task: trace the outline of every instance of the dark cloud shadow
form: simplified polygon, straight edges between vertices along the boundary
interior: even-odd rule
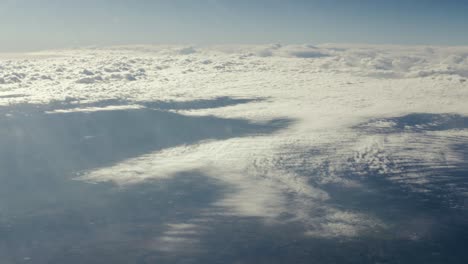
[[[460,136],[433,134],[429,132],[439,131],[468,129],[468,117],[456,114],[415,113],[397,117],[374,119],[355,127],[356,130],[369,134],[400,135],[406,135],[413,139],[403,146],[388,144],[385,149],[396,154],[407,151],[419,151],[421,155],[407,155],[403,158],[389,156],[386,164],[390,169],[395,168],[380,176],[368,166],[366,179],[384,187],[399,191],[406,192],[406,194],[392,195],[392,197],[417,196],[412,198],[411,201],[424,201],[425,206],[441,209],[446,208],[456,208],[467,209],[465,192],[468,188],[468,138]],[[451,161],[445,159],[426,161],[423,156],[428,153],[435,153],[443,150],[437,150],[437,146],[443,146],[450,151],[450,155],[459,157]],[[415,187],[419,176],[423,191]],[[390,126],[379,126],[383,123]],[[392,181],[386,181],[391,177]],[[353,171],[348,173],[352,175]]]
[[[241,119],[220,118],[212,116],[188,116],[160,110],[146,108],[140,109],[88,112],[46,113],[59,109],[70,109],[83,106],[75,103],[71,102],[57,102],[47,105],[20,105],[4,106],[0,108],[0,235],[0,262],[8,264],[24,261],[36,253],[44,259],[35,259],[33,263],[62,263],[47,260],[54,251],[59,252],[73,246],[76,241],[108,239],[110,248],[119,248],[115,243],[127,244],[131,242],[112,238],[112,233],[134,228],[143,233],[158,229],[164,219],[158,220],[157,216],[164,217],[175,212],[172,204],[181,194],[194,211],[214,200],[213,192],[221,189],[206,181],[202,175],[192,172],[189,183],[178,179],[168,185],[181,185],[177,188],[166,186],[160,182],[123,191],[109,184],[90,184],[71,180],[79,172],[114,164],[123,160],[166,148],[208,140],[219,140],[237,137],[270,134],[289,126],[294,121],[289,119],[277,119],[259,123]],[[212,101],[206,100],[185,103],[178,108],[218,107],[249,102],[225,98]],[[85,105],[91,107],[115,104],[109,101]],[[52,245],[53,250],[40,253],[44,248],[41,244]],[[173,217],[183,218],[183,213]],[[139,196],[150,192],[147,197]],[[169,108],[177,108],[176,103]],[[200,188],[201,194],[194,188]],[[84,263],[70,261],[66,263]]]
[[[68,176],[77,171],[104,166],[151,151],[207,139],[218,139],[272,133],[288,126],[293,121],[280,119],[259,124],[240,119],[227,119],[212,117],[191,117],[173,113],[149,109],[106,111],[87,113],[69,113],[47,114],[37,106],[33,111],[9,111],[10,116],[0,121],[1,166],[7,170],[0,172],[2,184],[0,188],[0,261],[5,264],[26,262],[42,264],[68,263],[72,264],[131,263],[143,264],[164,263],[353,263],[466,263],[468,259],[465,248],[468,240],[468,212],[446,206],[445,201],[461,198],[446,199],[452,189],[447,186],[466,186],[468,144],[462,140],[455,140],[450,148],[463,157],[464,162],[448,167],[439,167],[413,160],[407,160],[401,172],[415,170],[427,173],[434,178],[431,192],[422,193],[413,191],[402,182],[390,181],[395,174],[379,174],[369,168],[367,178],[357,174],[353,168],[343,171],[344,176],[360,181],[364,188],[349,187],[332,184],[323,187],[330,195],[329,205],[342,211],[361,212],[384,220],[390,226],[386,230],[372,230],[357,237],[345,238],[308,237],[304,235],[305,227],[301,222],[284,222],[267,226],[261,219],[252,217],[238,217],[224,213],[225,209],[214,206],[215,202],[234,190],[199,171],[191,171],[179,174],[172,178],[121,188],[106,184],[88,184],[69,180]],[[438,118],[434,117],[426,121],[402,121],[404,129],[378,133],[413,133],[420,135],[423,130],[412,130],[407,127],[431,128]],[[312,178],[316,172],[291,163],[290,167],[283,168]],[[329,149],[308,150],[305,146],[300,155],[332,155]],[[180,232],[171,232],[171,225],[189,225]],[[372,134],[368,127],[356,126],[355,130]],[[173,251],[164,250],[172,241],[178,245]],[[165,236],[169,238],[167,245],[154,242]],[[458,121],[448,129],[464,129]],[[325,148],[337,148],[331,144]]]
[[[0,113],[27,113],[60,110],[67,110],[77,108],[97,107],[122,106],[133,104],[137,104],[151,109],[164,110],[192,110],[224,107],[256,102],[260,102],[265,100],[265,98],[238,98],[223,96],[210,99],[201,99],[186,101],[153,101],[133,101],[121,99],[108,99],[90,103],[82,102],[84,98],[75,98],[71,97],[60,101],[56,100],[46,104],[29,104],[27,103],[15,104],[7,106],[0,106]],[[25,95],[18,94],[16,95],[10,95],[0,96],[0,98],[11,98],[20,97]]]
[[[468,128],[468,117],[456,114],[443,114],[421,113],[414,113],[398,117],[384,118],[373,119],[368,122],[359,125],[354,128],[367,132],[374,133],[388,133],[411,132],[440,131],[454,129],[464,129]],[[378,126],[383,123],[387,123],[389,126]]]
[[[90,112],[44,113],[51,110],[51,106],[29,105],[25,107],[13,109],[6,108],[7,115],[0,120],[0,164],[3,169],[1,173],[3,180],[8,179],[16,181],[23,176],[40,173],[63,174],[104,166],[149,152],[184,144],[192,144],[202,140],[221,139],[271,133],[288,126],[293,121],[286,119],[277,119],[260,124],[241,119],[229,119],[210,116],[185,116],[180,114],[147,108],[141,109]],[[95,103],[93,106],[101,106],[108,103]],[[59,109],[64,109],[65,104],[60,104]],[[31,183],[30,178],[26,181]],[[216,101],[219,107],[220,102]]]
[[[297,233],[291,243],[268,254],[260,250],[256,253],[250,253],[251,259],[244,260],[245,263],[268,263],[267,255],[272,253],[271,263],[292,262],[297,263],[464,263],[468,261],[465,246],[468,242],[468,199],[466,192],[468,188],[468,138],[449,133],[430,133],[448,130],[463,130],[468,128],[467,117],[455,114],[441,114],[417,113],[408,115],[386,118],[375,118],[353,127],[357,137],[372,137],[401,136],[408,139],[405,143],[384,142],[381,149],[372,149],[359,155],[361,159],[357,162],[353,148],[348,153],[336,152],[347,148],[349,142],[332,143],[319,146],[297,146],[284,152],[297,154],[284,158],[282,168],[294,172],[310,179],[309,185],[317,185],[317,175],[331,175],[360,183],[354,185],[333,182],[319,185],[331,198],[324,203],[345,212],[359,212],[382,220],[386,226],[382,228],[369,229],[358,237],[346,238],[306,238]],[[450,151],[449,156],[458,158],[450,160],[425,159],[427,153],[437,153],[441,151]],[[308,166],[315,156],[324,157],[318,165]],[[386,167],[386,172],[379,169],[382,162]],[[249,254],[243,251],[242,256],[248,258]],[[355,146],[356,138],[349,146]]]
[[[49,196],[54,196],[57,200],[47,206],[32,208],[25,214],[4,216],[0,225],[0,260],[6,264],[15,263],[30,262],[40,264],[77,263],[136,263],[150,252],[157,250],[156,246],[151,246],[152,241],[164,235],[172,223],[182,223],[200,215],[204,209],[217,200],[228,190],[220,183],[195,171],[174,176],[170,179],[164,179],[153,182],[149,181],[122,189],[103,184],[91,185],[72,181],[59,187],[67,189],[67,193],[50,192]]]
[[[441,114],[417,113],[397,117],[373,119],[353,128],[367,135],[390,135],[395,136],[404,135],[412,139],[402,145],[387,144],[381,153],[366,153],[366,160],[374,161],[385,154],[388,172],[383,173],[374,168],[372,164],[355,164],[352,158],[348,164],[348,169],[341,172],[342,177],[355,180],[363,185],[359,188],[330,184],[324,188],[331,196],[330,202],[336,206],[350,210],[359,210],[385,220],[389,225],[389,233],[384,236],[387,240],[374,240],[375,245],[383,246],[378,252],[389,257],[382,263],[463,263],[468,261],[468,256],[462,246],[468,242],[468,198],[465,193],[468,188],[468,138],[458,136],[429,133],[435,131],[468,129],[468,117],[455,114]],[[459,157],[454,160],[425,160],[426,153],[436,153],[440,145],[445,146],[452,156]],[[408,149],[413,155],[404,154]]]
[[[241,104],[264,101],[264,98],[235,98],[229,97],[223,96],[225,97],[219,97],[212,99],[203,99],[185,102],[173,101],[162,101],[142,102],[142,106],[143,105],[149,108],[152,108],[164,110],[191,110],[212,108],[216,108],[236,105]]]

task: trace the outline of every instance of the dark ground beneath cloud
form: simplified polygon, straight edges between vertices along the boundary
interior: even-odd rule
[[[451,147],[464,157],[462,163],[450,168],[433,168],[424,164],[408,163],[406,170],[430,170],[431,180],[444,176],[447,182],[436,182],[427,193],[412,192],[406,185],[388,180],[389,175],[361,178],[349,171],[347,176],[358,180],[365,186],[366,192],[331,184],[325,187],[332,198],[327,202],[343,210],[358,210],[385,220],[389,225],[388,229],[373,230],[353,238],[322,238],[306,236],[303,223],[292,221],[267,226],[261,218],[226,215],[214,203],[233,190],[228,186],[196,171],[182,173],[172,178],[121,188],[110,183],[90,184],[72,180],[79,172],[111,165],[123,160],[154,151],[184,144],[190,144],[209,139],[223,139],[253,135],[274,133],[291,125],[294,120],[278,119],[260,124],[248,120],[185,116],[165,110],[221,107],[258,99],[222,98],[183,103],[165,102],[145,102],[146,109],[46,114],[45,111],[76,107],[66,102],[43,105],[27,105],[1,108],[0,132],[0,262],[7,264],[19,263],[60,264],[88,263],[92,264],[125,263],[147,264],[152,263],[468,263],[468,215],[466,194],[460,193],[468,184],[468,169],[467,142],[459,142]],[[408,116],[390,118],[396,125],[388,131],[376,130],[366,125],[355,127],[363,133],[423,133],[430,130],[467,129],[466,117],[453,115],[413,114]],[[194,219],[205,219],[204,228],[196,233],[176,234],[174,238],[199,242],[172,251],[162,250],[152,242],[167,233],[170,224],[192,223]],[[116,105],[113,100],[86,106]],[[459,186],[455,191],[443,186]],[[446,202],[448,197],[459,207]],[[215,212],[208,217],[206,211]]]

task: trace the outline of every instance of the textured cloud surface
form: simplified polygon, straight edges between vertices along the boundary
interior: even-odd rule
[[[259,46],[130,46],[51,51],[32,54],[0,55],[0,156],[2,160],[0,207],[0,234],[34,225],[51,215],[56,220],[44,235],[33,232],[16,237],[48,240],[42,247],[27,245],[13,254],[0,244],[0,259],[15,264],[18,258],[34,258],[39,263],[60,263],[67,258],[53,248],[61,244],[70,245],[69,254],[106,255],[111,249],[126,248],[132,253],[120,261],[134,262],[134,254],[148,262],[163,257],[170,261],[199,256],[208,258],[207,251],[230,255],[219,246],[220,235],[230,237],[233,247],[242,252],[240,244],[249,241],[254,247],[281,248],[281,252],[291,245],[309,247],[362,239],[370,244],[405,241],[433,249],[431,243],[457,232],[456,226],[466,227],[468,192],[467,169],[468,121],[468,47],[424,47],[331,45],[272,45]],[[69,230],[71,236],[60,238],[60,227]],[[88,238],[81,237],[80,228],[88,230]],[[71,245],[77,241],[80,249],[75,251]],[[10,239],[8,243],[22,244],[20,240]],[[435,215],[433,210],[444,212],[444,216]],[[68,226],[70,215],[77,219]],[[249,233],[259,232],[255,238],[248,237]],[[245,231],[236,233],[232,227]]]

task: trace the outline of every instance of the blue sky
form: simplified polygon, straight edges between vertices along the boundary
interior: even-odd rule
[[[427,0],[287,0],[99,0],[0,0],[0,51],[30,50],[91,45],[171,43],[190,44],[259,43],[362,43],[396,44],[468,45],[468,1],[441,0],[437,1]]]

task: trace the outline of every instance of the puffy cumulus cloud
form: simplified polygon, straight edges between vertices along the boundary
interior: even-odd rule
[[[212,46],[150,46],[120,46],[67,50],[47,51],[39,53],[10,56],[4,55],[0,56],[0,85],[6,89],[31,88],[36,89],[40,88],[42,92],[51,91],[55,89],[71,91],[75,91],[77,86],[98,88],[102,91],[112,86],[122,85],[129,82],[156,82],[166,85],[181,79],[178,74],[201,76],[194,73],[201,73],[205,74],[223,72],[259,72],[296,71],[299,62],[302,72],[318,72],[341,73],[367,77],[391,79],[414,78],[434,78],[451,79],[464,83],[468,77],[468,47],[387,46],[343,45],[326,44],[322,45],[291,45],[271,44],[269,45],[234,45]],[[274,61],[281,61],[286,67],[279,67]]]
[[[327,69],[343,72],[348,72],[365,76],[400,78],[434,77],[451,75],[464,78],[468,76],[468,63],[466,59],[468,51],[468,47],[441,47],[407,46],[378,46],[332,45],[320,45],[321,48],[330,50],[334,56],[326,61],[322,66]]]
[[[287,45],[274,44],[268,45],[221,46],[207,47],[201,48],[207,51],[219,51],[229,54],[240,54],[243,58],[254,56],[269,58],[274,57],[308,59],[315,65],[322,70],[336,72],[349,73],[364,76],[383,78],[408,78],[454,76],[460,78],[464,78],[468,77],[468,47],[437,47],[415,46],[357,45],[337,45],[333,44],[315,45]]]
[[[349,73],[364,76],[383,78],[409,78],[453,76],[462,79],[468,77],[468,47],[438,47],[416,46],[356,45],[336,45],[332,44],[316,45],[287,45],[274,44],[270,45],[250,46],[220,46],[205,48],[206,51],[213,50],[219,51],[230,54],[243,54],[247,56],[291,58],[310,59],[308,60],[322,70],[336,72]]]

